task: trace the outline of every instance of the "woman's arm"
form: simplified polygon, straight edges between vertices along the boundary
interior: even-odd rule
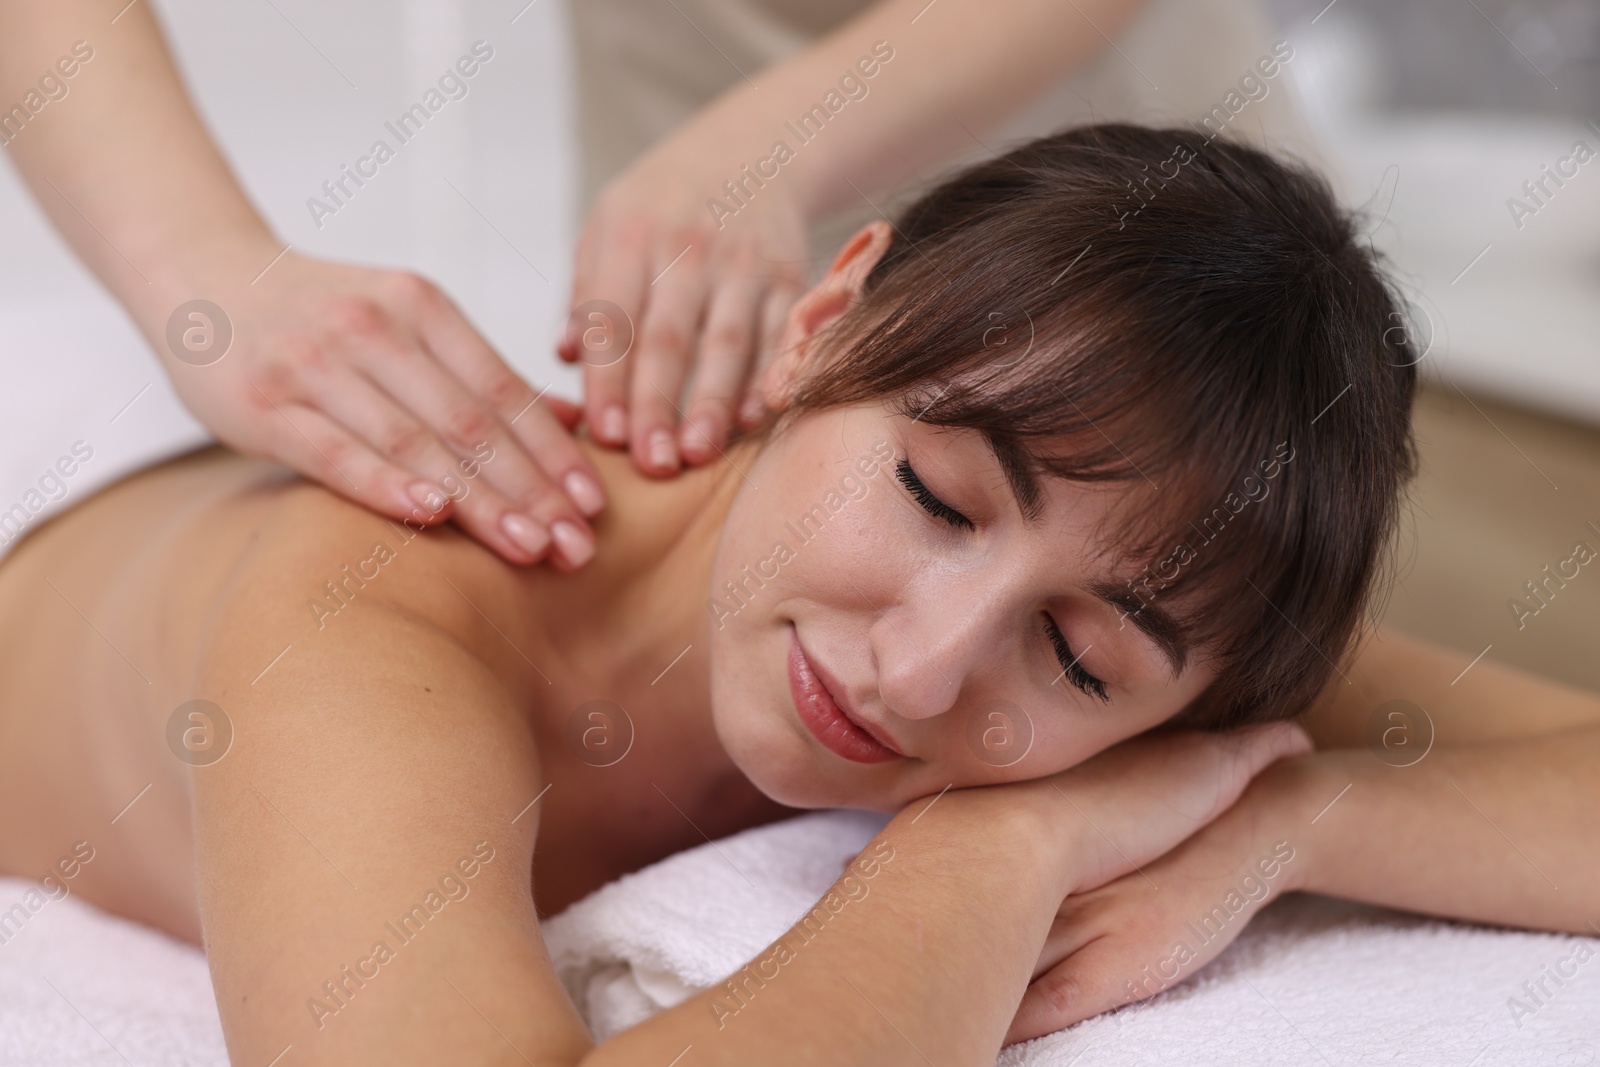
[[[692,1049],[695,1064],[862,1065],[990,1064],[994,1060],[1062,899],[1136,869],[1226,810],[1261,766],[1304,748],[1303,734],[1280,726],[1233,736],[1180,734],[1134,739],[1062,774],[1008,785],[955,790],[912,804],[890,821],[813,910],[729,980],[612,1038],[583,1060],[583,1067],[630,1067]]]
[[[526,708],[485,664],[505,643],[441,577],[441,549],[469,550],[460,540],[440,546],[426,533],[407,543],[390,523],[301,486],[263,531],[218,611],[194,693],[219,705],[234,734],[222,759],[191,771],[202,929],[231,1063],[286,1064],[375,1067],[403,1064],[519,1065],[575,1062],[593,1044],[549,964],[539,933],[530,874],[544,779]],[[328,578],[343,582],[349,606],[318,621],[310,607]],[[347,575],[368,573],[358,591]]]
[[[284,549],[282,529],[262,531],[262,548],[235,579],[230,605],[221,612],[196,692],[222,707],[236,732],[227,756],[192,773],[203,927],[230,1055],[236,1063],[268,1063],[290,1047],[296,1064],[428,1064],[667,1065],[693,1044],[695,1064],[921,1064],[924,1051],[950,1063],[991,1062],[1062,896],[1104,881],[1161,853],[1227,808],[1260,766],[1305,744],[1286,726],[1242,739],[1181,735],[1140,739],[1052,779],[947,793],[896,817],[812,914],[733,981],[742,993],[712,990],[595,1047],[557,980],[539,935],[529,878],[543,782],[526,710],[471,649],[510,656],[500,635],[444,581],[445,546],[406,546],[338,617],[319,630],[304,601],[389,528],[369,515],[313,505],[282,508],[275,522],[320,532]],[[288,641],[294,648],[263,676],[260,670]]]
[[[1433,915],[1586,935],[1600,934],[1600,837],[1593,814],[1600,806],[1600,698],[1485,661],[1472,665],[1470,657],[1385,631],[1368,641],[1342,677],[1336,674],[1304,722],[1320,749],[1268,767],[1226,813],[1137,874],[1064,901],[1006,1040],[1026,1040],[1164,990],[1193,976],[1235,939],[1257,912],[1286,890],[1306,890]]]
[[[400,519],[425,506],[428,520],[454,517],[465,530],[513,563],[547,558],[575,567],[593,555],[586,517],[604,506],[598,477],[568,433],[577,409],[548,397],[541,401],[435,286],[409,273],[336,264],[299,255],[269,231],[210,139],[179,81],[149,4],[106,0],[0,0],[0,138],[54,226],[137,323],[187,406],[221,440],[249,454],[273,458],[378,512]],[[427,502],[446,498],[460,458],[486,440],[501,456],[473,496],[439,512]]]
[[[1307,863],[1300,888],[1416,911],[1483,922],[1600,935],[1600,833],[1594,817],[1600,806],[1600,697],[1499,665],[1385,631],[1370,639],[1347,673],[1349,684],[1337,677],[1304,721],[1321,750],[1274,770],[1286,795],[1294,795],[1306,816]],[[1409,730],[1411,750],[1383,745],[1384,728]],[[1425,712],[1426,720],[1407,709],[1390,701],[1405,701]],[[1433,748],[1420,753],[1430,721]],[[1407,724],[1389,716],[1395,710],[1410,715]]]

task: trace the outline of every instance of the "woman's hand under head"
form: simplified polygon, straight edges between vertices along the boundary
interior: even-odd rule
[[[1083,488],[1056,478],[1043,479],[1039,509],[1026,517],[1006,473],[980,433],[930,427],[873,402],[805,414],[777,433],[745,442],[732,452],[725,477],[737,483],[722,529],[709,583],[712,714],[723,747],[746,775],[773,799],[797,807],[845,806],[889,810],[948,788],[1019,781],[1054,774],[1173,717],[1215,676],[1202,655],[1175,656],[1121,609],[1095,593],[1116,580],[1096,533],[1121,490]],[[849,242],[824,280],[797,304],[762,386],[768,405],[781,412],[798,380],[823,361],[818,332],[858,299],[863,281],[891,238],[887,225],[874,222]]]
[[[1142,793],[1134,781],[1146,775],[1145,789],[1158,790],[1191,777],[1187,814],[1202,816],[1193,833],[1129,873],[1064,897],[1004,1042],[1010,1044],[1051,1033],[1111,1009],[1148,998],[1194,975],[1236,938],[1259,911],[1282,894],[1308,885],[1316,859],[1307,827],[1306,798],[1319,808],[1325,798],[1308,785],[1304,762],[1286,758],[1311,749],[1300,727],[1282,723],[1236,738],[1180,734],[1131,741],[1058,778],[1103,770],[1105,783],[1122,783],[1128,795],[1117,795],[1110,816],[1135,817]],[[1164,807],[1150,823],[1183,827]],[[1138,838],[1123,830],[1118,845],[1137,848]],[[1204,804],[1207,781],[1217,783],[1211,805]],[[1099,825],[1111,835],[1121,829],[1110,821]],[[1137,827],[1148,835],[1151,824]]]

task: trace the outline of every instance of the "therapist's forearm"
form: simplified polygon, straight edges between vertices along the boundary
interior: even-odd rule
[[[767,154],[777,140],[787,141],[796,156],[783,170],[806,214],[816,219],[860,200],[851,183],[866,193],[893,187],[925,167],[977,146],[972,138],[1023,107],[1070,70],[1100,51],[1143,6],[1142,0],[908,0],[884,0],[790,60],[753,75],[754,86],[741,81],[691,121],[679,137],[717,147],[733,168]],[[846,105],[814,138],[803,145],[783,126],[810,111],[879,40],[893,49],[893,58],[866,82],[867,95]]]
[[[265,266],[278,247],[210,139],[183,88],[148,3],[96,2],[89,0],[0,0],[0,108],[23,101],[45,72],[53,72],[66,87],[66,96],[50,101],[16,131],[7,130],[9,152],[41,206],[82,259],[148,330],[170,301],[197,295],[186,290],[196,279],[214,271],[253,272]],[[94,52],[71,78],[61,78],[55,63],[81,40]]]

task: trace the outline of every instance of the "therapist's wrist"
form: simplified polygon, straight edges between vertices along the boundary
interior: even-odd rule
[[[820,139],[802,145],[784,121],[791,109],[742,87],[717,100],[662,142],[623,175],[647,175],[654,187],[694,188],[700,201],[719,200],[738,210],[795,212],[808,224],[815,223],[829,164],[827,147]],[[730,198],[729,182],[739,199]]]
[[[259,221],[239,220],[225,224],[185,226],[181,232],[168,235],[157,255],[146,257],[145,284],[129,286],[118,294],[142,330],[156,345],[159,354],[166,356],[159,342],[169,318],[179,306],[197,299],[211,300],[224,307],[248,292],[287,247]]]

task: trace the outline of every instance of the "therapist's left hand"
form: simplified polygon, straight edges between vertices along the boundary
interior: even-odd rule
[[[432,522],[449,519],[507,561],[522,564],[546,561],[565,571],[582,565],[594,555],[595,539],[586,519],[604,507],[600,478],[571,435],[581,411],[568,401],[541,394],[519,377],[438,288],[416,274],[330,262],[289,252],[248,285],[243,271],[214,271],[205,289],[225,319],[185,303],[145,324],[185,404],[222,441],[245,453],[274,459],[389,518]],[[224,328],[232,333],[223,352],[210,351]],[[264,249],[255,262],[272,259]]]
[[[806,223],[794,192],[796,177],[784,173],[765,183],[735,212],[714,215],[707,203],[716,199],[730,205],[722,183],[741,177],[740,163],[698,129],[675,135],[611,182],[599,195],[579,238],[568,327],[557,348],[562,359],[582,365],[588,426],[597,442],[629,449],[639,470],[659,476],[717,459],[734,425],[752,426],[764,410],[752,385],[757,364],[777,340],[789,311],[803,291],[810,265]],[[692,373],[693,384],[686,402],[679,400]]]

